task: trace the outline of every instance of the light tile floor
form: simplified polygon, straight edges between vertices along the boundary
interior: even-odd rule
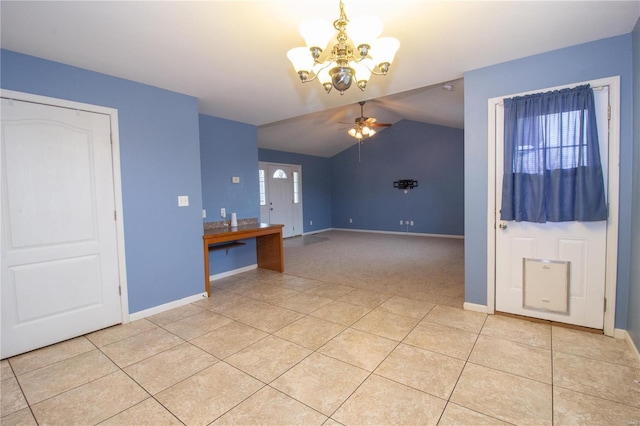
[[[214,282],[213,297],[125,325],[120,325],[1,361],[1,424],[102,425],[336,425],[340,424],[411,425],[473,425],[496,424],[553,425],[575,424],[640,426],[640,364],[625,341],[563,328],[505,317],[485,315],[427,301],[263,271],[254,271]]]

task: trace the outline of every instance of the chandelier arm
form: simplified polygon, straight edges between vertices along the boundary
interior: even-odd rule
[[[312,82],[313,81],[317,79],[318,79],[319,73],[324,70],[331,66],[331,62],[327,62],[326,65],[323,64],[323,63],[316,60],[314,65],[319,65],[317,64],[324,65],[324,66],[321,67],[317,69],[317,71],[307,71],[304,79],[301,78],[302,83]],[[311,76],[311,78],[308,77]]]
[[[373,59],[369,56],[367,56],[359,59],[357,59],[353,57],[354,62],[361,64],[365,67],[374,75],[387,75],[388,70],[391,64],[387,62],[377,65],[372,68],[368,66],[364,59]],[[377,71],[375,70],[382,67],[383,71]]]
[[[381,75],[383,76],[388,74],[385,72],[378,72],[374,70],[370,70],[373,75]]]
[[[318,75],[314,73],[312,73],[313,76],[312,78],[308,78],[308,77],[304,79],[301,78],[301,82],[304,83],[312,82],[318,78]],[[309,74],[310,76],[311,74],[311,73]]]
[[[315,65],[323,65],[316,71],[314,71],[315,76],[319,75],[320,72],[330,67],[332,63],[331,64],[331,60],[327,60],[326,62],[315,61]]]

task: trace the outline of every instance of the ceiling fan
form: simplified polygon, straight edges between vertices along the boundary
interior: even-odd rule
[[[347,133],[351,136],[359,140],[361,140],[365,138],[374,136],[376,133],[375,127],[389,127],[393,125],[389,123],[377,123],[376,118],[364,116],[363,108],[366,101],[360,101],[359,104],[361,109],[361,113],[360,117],[355,118],[354,122],[354,126],[349,129]],[[348,122],[343,124],[349,124]]]

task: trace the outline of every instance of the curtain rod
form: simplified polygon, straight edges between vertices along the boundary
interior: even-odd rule
[[[606,85],[596,86],[591,87],[592,90],[597,90],[599,91],[605,89],[603,88],[608,88],[611,86],[608,84],[604,84]],[[503,106],[503,102],[499,102],[501,103],[497,103],[496,105],[501,106]],[[541,93],[543,93],[542,91]]]

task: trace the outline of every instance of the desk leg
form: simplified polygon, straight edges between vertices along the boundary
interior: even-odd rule
[[[260,268],[272,270],[279,272],[284,272],[284,264],[283,243],[282,232],[260,236],[256,238],[257,260],[259,269]]]
[[[210,289],[209,266],[209,245],[207,241],[203,239],[203,245],[204,263],[205,285],[205,289],[207,293],[207,296],[210,297]]]

